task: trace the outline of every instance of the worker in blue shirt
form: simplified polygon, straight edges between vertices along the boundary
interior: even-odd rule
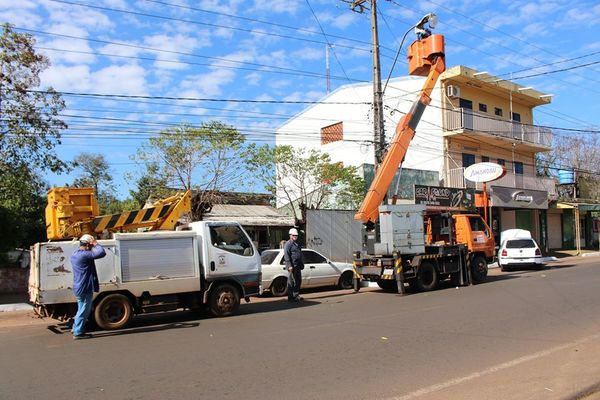
[[[288,302],[297,302],[304,299],[299,295],[302,279],[302,271],[304,268],[303,255],[301,249],[301,247],[297,241],[298,239],[298,232],[296,228],[291,228],[289,231],[289,235],[290,239],[284,244],[284,258],[288,273],[288,280],[287,284],[288,294]]]
[[[106,253],[104,249],[96,240],[92,235],[84,234],[79,240],[79,248],[71,255],[71,263],[73,271],[73,291],[77,301],[78,310],[73,324],[72,333],[74,339],[86,338],[90,336],[85,333],[85,324],[91,311],[93,296],[94,292],[99,292],[99,283],[94,260],[104,257]]]

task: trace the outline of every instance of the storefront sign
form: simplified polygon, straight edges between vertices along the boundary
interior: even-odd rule
[[[470,210],[474,208],[474,200],[475,194],[474,189],[452,188],[432,186],[415,185],[415,204],[422,204],[428,206],[428,208],[434,208],[450,210]]]
[[[491,186],[491,192],[492,206],[496,207],[515,208],[544,209],[548,209],[548,193],[544,191],[496,186]]]
[[[500,165],[495,163],[487,162],[483,162],[474,164],[468,167],[464,171],[464,178],[472,182],[488,182],[496,180],[502,177],[506,172],[504,168]]]
[[[531,203],[533,200],[533,196],[529,194],[526,194],[522,191],[515,191],[512,195],[513,200],[517,202]]]

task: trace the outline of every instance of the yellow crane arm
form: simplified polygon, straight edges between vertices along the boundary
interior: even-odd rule
[[[111,232],[132,230],[138,228],[147,227],[151,230],[173,230],[179,218],[183,215],[191,212],[191,191],[182,192],[168,198],[157,201],[151,207],[109,215],[98,216],[98,207],[91,188],[52,188],[48,196],[48,205],[46,209],[46,223],[48,240],[57,240],[78,237],[85,233],[100,234],[106,231]]]

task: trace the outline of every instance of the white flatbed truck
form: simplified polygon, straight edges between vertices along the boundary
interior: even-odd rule
[[[106,249],[106,256],[95,261],[99,280],[100,291],[94,295],[92,317],[101,329],[122,329],[134,314],[180,309],[207,309],[215,316],[227,316],[236,313],[242,297],[248,302],[250,296],[261,294],[261,262],[259,253],[247,234],[239,224],[232,222],[212,222],[203,221],[190,223],[183,231],[163,231],[136,233],[115,233],[112,239],[98,241]],[[31,250],[31,269],[29,281],[29,295],[35,309],[40,315],[65,320],[73,317],[78,307],[72,290],[73,278],[70,256],[79,246],[78,240],[36,243]]]

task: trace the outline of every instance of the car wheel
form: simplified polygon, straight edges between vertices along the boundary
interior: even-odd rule
[[[486,280],[488,272],[488,268],[486,259],[480,255],[476,255],[472,257],[471,264],[471,276],[474,283],[482,283]]]
[[[222,317],[231,315],[235,313],[239,307],[240,303],[240,298],[238,290],[233,285],[227,284],[221,284],[211,291],[209,301],[209,308],[212,314],[217,317]]]
[[[354,287],[354,273],[351,271],[346,271],[341,275],[338,283],[338,287],[341,289],[353,289]]]
[[[278,297],[285,296],[287,293],[288,288],[287,285],[287,278],[283,277],[277,277],[272,283],[270,288],[271,292],[274,297]]]
[[[438,272],[433,263],[429,262],[423,262],[419,267],[416,278],[415,282],[416,286],[419,291],[429,291],[433,290],[437,287],[439,280]]]
[[[128,298],[122,294],[109,294],[101,299],[95,308],[94,315],[94,319],[97,325],[102,329],[109,330],[120,329],[126,326],[132,315],[132,307]]]

